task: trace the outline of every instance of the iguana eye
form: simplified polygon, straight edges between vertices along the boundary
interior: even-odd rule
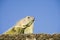
[[[30,17],[27,18],[30,19]]]

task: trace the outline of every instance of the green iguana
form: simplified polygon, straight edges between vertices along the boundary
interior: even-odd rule
[[[28,34],[33,33],[33,29],[34,17],[30,16],[28,16],[24,18],[16,23],[15,26],[14,26],[4,33],[2,34],[13,34],[11,35],[16,34]]]

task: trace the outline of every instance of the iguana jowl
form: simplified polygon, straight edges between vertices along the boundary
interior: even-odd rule
[[[8,30],[4,33],[2,34],[28,34],[33,33],[33,29],[34,17],[30,16],[28,16],[24,18],[15,24],[15,26],[14,26],[10,29]]]

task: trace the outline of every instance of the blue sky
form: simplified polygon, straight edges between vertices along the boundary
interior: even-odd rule
[[[0,34],[1,34],[11,27],[19,20],[22,18],[24,18],[26,16],[34,16],[35,18],[34,29],[34,33],[47,33],[51,34],[56,33],[60,33],[60,0],[0,0]]]

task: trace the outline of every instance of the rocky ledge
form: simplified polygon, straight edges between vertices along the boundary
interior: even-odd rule
[[[51,34],[53,35],[49,34],[21,34],[11,35],[5,34],[7,35],[2,34],[1,36],[0,34],[0,40],[60,40],[60,34]]]

